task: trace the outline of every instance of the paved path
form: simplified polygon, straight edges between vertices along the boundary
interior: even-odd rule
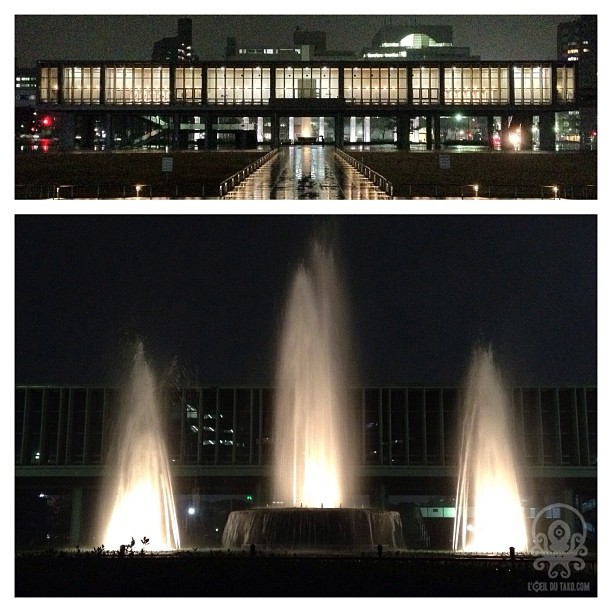
[[[309,199],[358,200],[389,199],[388,195],[362,176],[348,164],[334,155],[333,147],[311,146],[297,146],[284,148],[271,160],[265,164],[223,198],[240,200]]]

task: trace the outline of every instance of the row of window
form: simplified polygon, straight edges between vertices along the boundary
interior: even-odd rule
[[[265,465],[271,463],[274,452],[273,431],[274,394],[272,389],[250,388],[190,388],[166,393],[166,433],[169,457],[178,464],[189,465]],[[456,465],[458,458],[459,407],[462,391],[454,388],[366,388],[352,390],[350,402],[360,430],[358,444],[362,463],[366,465]],[[38,465],[103,464],[111,441],[121,399],[121,390],[108,388],[35,388],[19,387],[16,393],[15,431],[15,460],[17,465]],[[515,388],[512,395],[513,414],[511,418],[518,448],[526,465],[595,465],[597,461],[597,392],[595,388]]]
[[[206,90],[203,83],[204,68],[198,67],[174,67],[174,99],[180,103],[231,105],[269,104],[273,93],[276,99],[337,99],[341,97],[349,104],[405,104],[409,102],[409,76],[411,81],[411,103],[417,105],[445,104],[450,105],[482,105],[507,104],[510,99],[510,68],[485,66],[456,68],[422,67],[412,69],[388,67],[342,68],[343,88],[340,92],[340,68],[310,67],[274,68],[274,85],[271,68],[206,68]],[[123,67],[104,68],[104,100],[106,104],[128,105],[149,104],[171,104],[170,67]],[[549,66],[513,66],[512,71],[515,105],[544,105],[553,103],[553,68]],[[101,104],[101,67],[64,67],[62,77],[62,101],[67,104]],[[59,68],[42,66],[40,74],[39,100],[44,103],[59,103]],[[556,67],[556,103],[570,103],[574,101],[574,67]]]

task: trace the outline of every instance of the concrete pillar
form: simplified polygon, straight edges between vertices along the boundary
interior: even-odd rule
[[[216,132],[213,127],[214,123],[214,117],[208,113],[205,117],[205,134],[206,148],[210,150],[216,149],[217,143],[217,136]]]
[[[342,148],[344,140],[344,117],[342,114],[338,113],[335,117],[334,133],[335,145],[338,148]]]
[[[401,150],[404,149],[409,149],[410,145],[410,118],[406,115],[401,115],[397,117],[397,148]]]
[[[426,117],[426,150],[432,150],[433,148],[432,129],[432,125],[433,121],[432,116],[428,115]]]
[[[58,130],[59,146],[60,150],[67,151],[72,150],[74,147],[76,131],[75,121],[75,117],[73,113],[68,112],[66,113],[58,113]]]
[[[351,143],[355,143],[356,141],[356,118],[357,117],[353,116],[349,118],[349,142]]]
[[[295,117],[289,117],[288,120],[288,137],[290,142],[294,142],[295,140]]]
[[[378,506],[382,509],[386,509],[388,506],[388,490],[386,484],[380,481],[378,489]]]
[[[264,141],[264,117],[258,115],[257,120],[257,142],[259,143],[263,143]]]
[[[555,122],[555,112],[544,112],[539,114],[539,126],[540,150],[545,151],[555,151],[556,143],[555,130],[554,132]]]
[[[371,117],[367,116],[363,118],[363,142],[368,144],[371,140]]]
[[[271,133],[272,147],[276,148],[280,146],[280,120],[279,116],[274,112],[271,117]]]
[[[73,547],[81,543],[80,539],[82,535],[81,530],[82,515],[83,495],[83,487],[74,487],[72,491],[71,518],[70,539],[70,543]]]
[[[433,118],[433,130],[434,148],[437,150],[441,148],[441,134],[440,136],[441,128],[441,121],[439,115],[435,115]]]
[[[321,138],[325,138],[325,118],[323,117],[319,117],[319,121],[318,136]]]
[[[494,123],[494,119],[492,115],[488,115],[487,118],[487,138],[489,145],[490,148],[493,149],[493,143]]]
[[[112,122],[110,113],[106,113],[104,116],[104,130],[105,134],[104,141],[104,146],[105,150],[110,150],[112,145],[111,132],[112,134]]]

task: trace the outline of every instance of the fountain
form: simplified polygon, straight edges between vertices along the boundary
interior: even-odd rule
[[[102,542],[108,550],[119,549],[122,545],[129,544],[131,538],[148,538],[148,546],[151,551],[173,550],[180,547],[179,535],[167,455],[163,439],[159,400],[153,374],[144,357],[143,347],[140,342],[136,349],[129,384],[123,397],[117,432],[109,461],[112,471],[106,482],[101,526]]]
[[[519,467],[512,441],[510,417],[511,404],[504,387],[500,373],[493,360],[492,350],[479,347],[473,351],[463,403],[463,424],[461,432],[460,461],[455,510],[453,545],[454,551],[492,553],[507,552],[513,546],[517,552],[527,551],[527,534],[523,509],[521,505]]]
[[[241,548],[251,544],[271,548],[319,549],[332,547],[345,549],[368,548],[381,544],[395,549],[404,547],[399,513],[353,507],[353,467],[356,461],[357,432],[347,402],[348,378],[346,367],[350,356],[345,301],[331,251],[315,241],[309,265],[301,264],[294,277],[284,318],[277,369],[275,411],[273,490],[274,507],[231,512],[224,531],[222,544],[227,548]]]

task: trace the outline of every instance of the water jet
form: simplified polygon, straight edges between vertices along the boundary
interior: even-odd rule
[[[375,547],[380,544],[392,549],[405,548],[399,513],[382,510],[353,508],[357,432],[348,401],[350,346],[345,297],[331,250],[315,240],[308,263],[300,264],[293,278],[283,322],[276,376],[273,490],[273,499],[284,506],[231,512],[223,532],[223,547],[241,548],[251,544],[268,548],[327,549],[331,547],[352,550]]]
[[[453,546],[454,551],[496,553],[508,552],[511,547],[520,552],[527,552],[527,533],[520,492],[521,488],[520,468],[513,442],[511,421],[511,404],[500,373],[494,362],[492,349],[479,347],[473,351],[463,402],[463,422],[461,430],[460,459],[455,511]]]
[[[168,460],[164,441],[160,402],[154,375],[145,358],[142,343],[138,343],[135,351],[129,383],[122,399],[117,431],[109,458],[110,472],[105,482],[100,530],[102,537],[101,542],[107,550],[117,550],[134,538],[138,541],[145,536],[149,541],[148,548],[152,551],[165,551],[181,548]]]

